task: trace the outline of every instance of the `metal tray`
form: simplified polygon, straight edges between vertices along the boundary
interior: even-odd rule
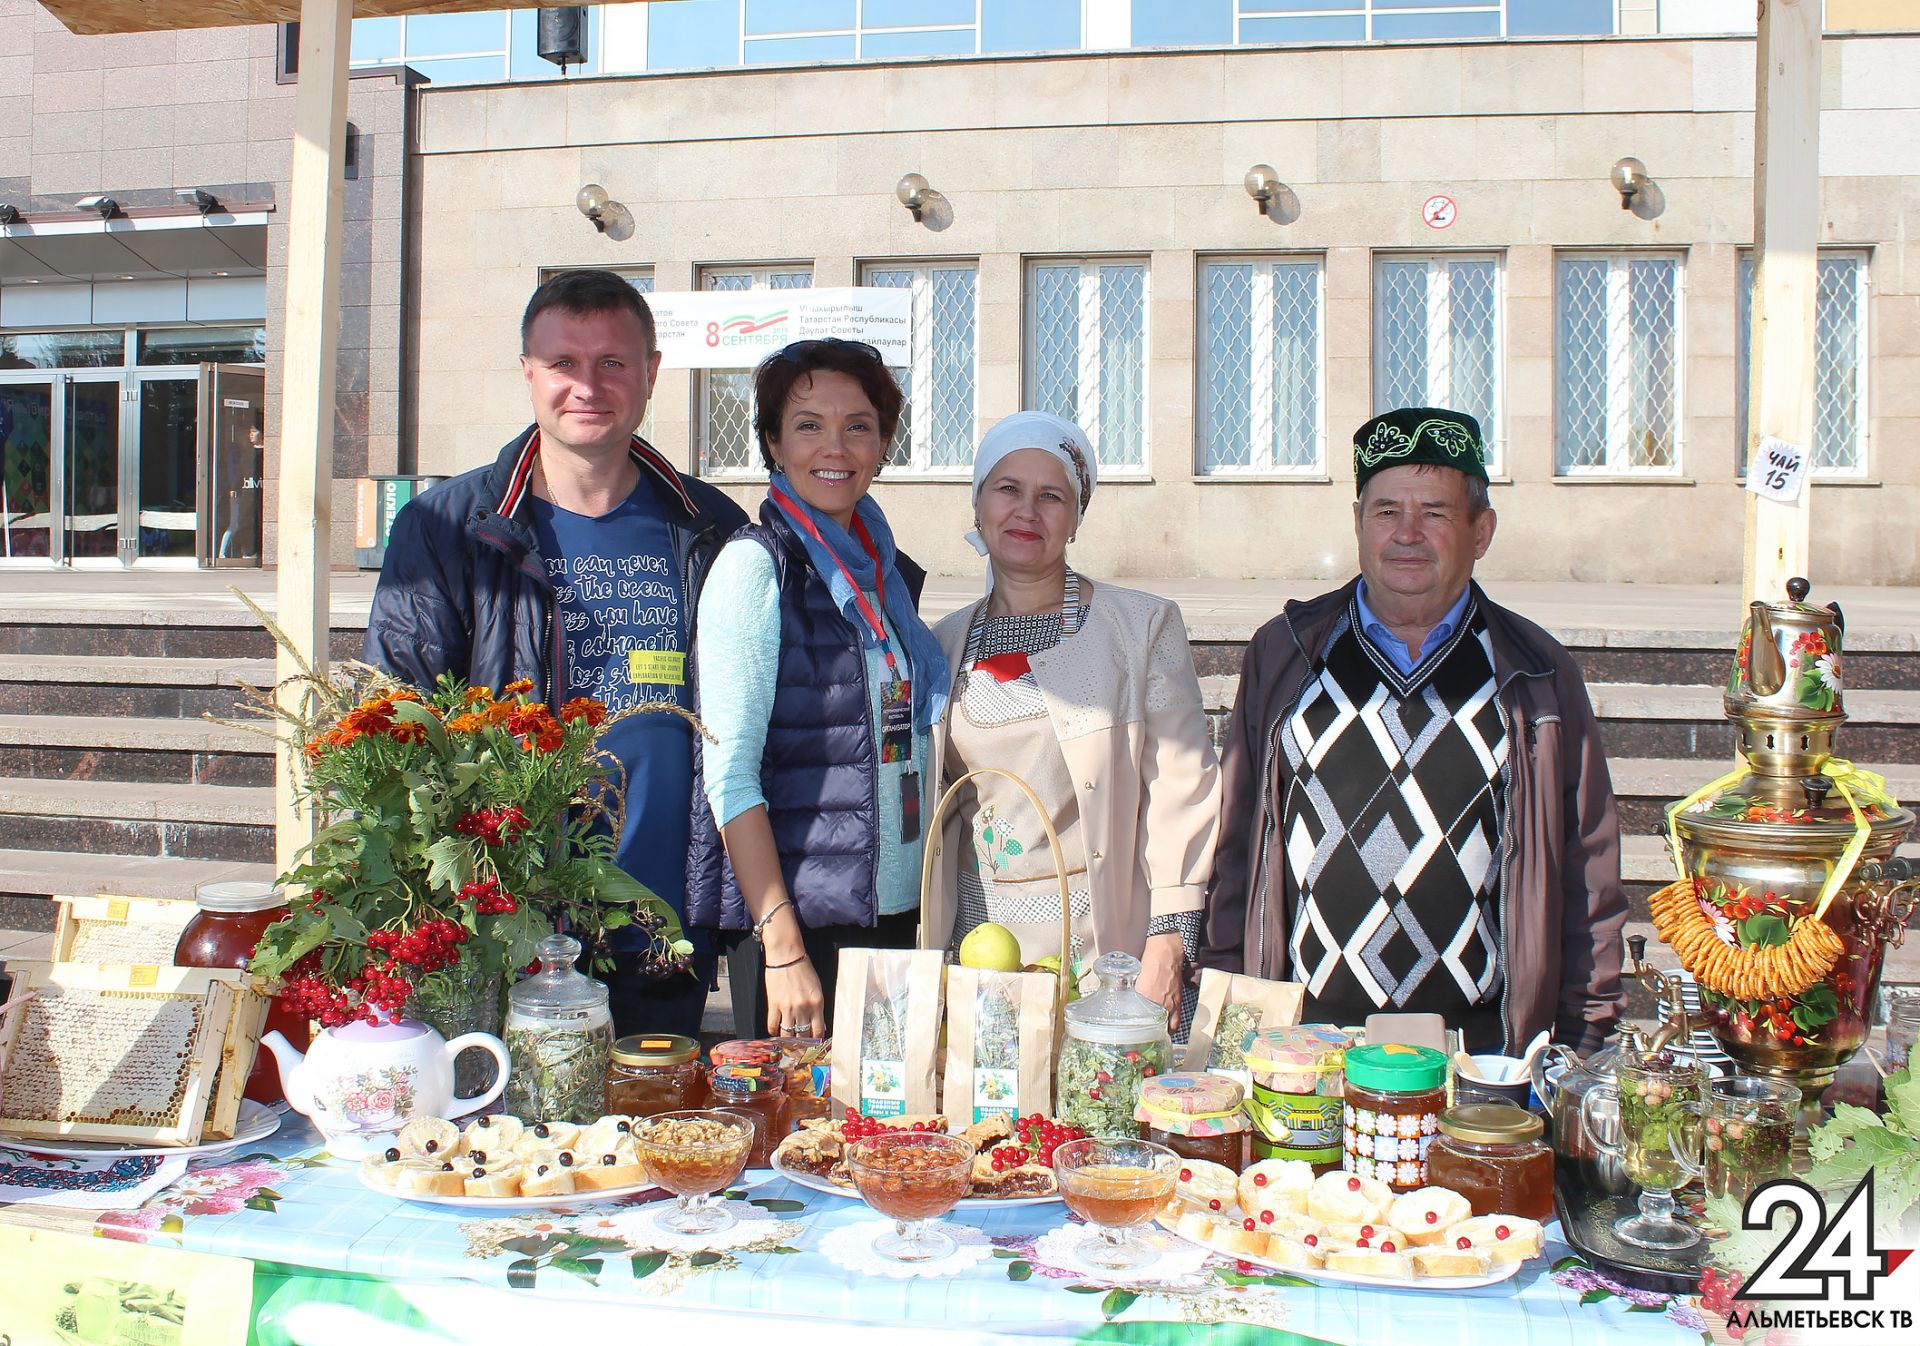
[[[1622,1242],[1612,1232],[1613,1222],[1637,1209],[1637,1195],[1610,1195],[1562,1179],[1556,1182],[1556,1205],[1565,1241],[1604,1274],[1632,1288],[1672,1294],[1695,1294],[1711,1245],[1706,1235],[1689,1248],[1671,1252],[1641,1248]]]

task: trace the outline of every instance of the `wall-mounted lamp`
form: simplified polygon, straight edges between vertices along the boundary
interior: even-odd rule
[[[1243,181],[1244,189],[1255,202],[1260,215],[1268,215],[1276,193],[1281,184],[1276,172],[1269,164],[1255,164],[1246,174]]]
[[[207,216],[222,208],[220,200],[213,193],[200,188],[176,189],[175,194],[186,203],[194,206],[202,216]]]
[[[1644,162],[1630,156],[1619,159],[1613,166],[1610,173],[1610,182],[1621,197],[1621,210],[1633,210],[1636,199],[1648,188],[1650,182]]]
[[[10,203],[0,203],[0,225],[13,225],[19,223],[21,219],[21,214],[18,208]]]
[[[909,212],[916,223],[923,222],[926,209],[934,193],[926,177],[916,172],[911,172],[901,177],[896,187],[896,196]]]
[[[580,212],[593,223],[596,230],[614,241],[624,241],[633,235],[633,217],[625,205],[612,199],[604,187],[597,183],[587,183],[576,194],[576,205]]]
[[[120,205],[114,198],[101,194],[97,194],[80,199],[76,204],[80,210],[97,212],[104,222],[120,212]]]

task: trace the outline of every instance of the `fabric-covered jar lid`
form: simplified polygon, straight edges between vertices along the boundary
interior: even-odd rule
[[[1440,1051],[1429,1048],[1390,1043],[1369,1045],[1348,1050],[1344,1060],[1347,1082],[1352,1085],[1381,1092],[1417,1093],[1441,1088],[1445,1082],[1447,1059]]]
[[[1252,1071],[1322,1072],[1340,1069],[1352,1041],[1351,1035],[1333,1027],[1321,1025],[1305,1025],[1269,1029],[1255,1032],[1242,1053],[1248,1067]]]
[[[1248,1129],[1249,1123],[1241,1108],[1244,1091],[1238,1082],[1228,1077],[1209,1073],[1172,1074],[1144,1080],[1134,1119],[1161,1131],[1179,1135],[1200,1136],[1232,1134]]]

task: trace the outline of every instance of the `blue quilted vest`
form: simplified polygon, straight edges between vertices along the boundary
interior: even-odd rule
[[[814,569],[797,534],[771,503],[762,503],[760,522],[734,534],[765,546],[773,558],[780,589],[781,641],[776,690],[762,762],[761,782],[786,887],[804,926],[873,925],[877,916],[876,765],[866,663],[858,631],[834,605],[828,586]],[[743,931],[752,925],[704,791],[704,765],[696,737],[692,833],[689,848],[686,923],[693,927]],[[925,573],[901,552],[896,565],[917,607]],[[724,688],[700,688],[701,696],[725,695]]]

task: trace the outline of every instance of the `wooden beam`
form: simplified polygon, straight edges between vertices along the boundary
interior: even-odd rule
[[[302,19],[305,6],[302,0],[41,0],[42,5],[75,35],[89,35],[272,23]],[[533,7],[553,0],[353,0],[351,17],[377,17],[413,14],[469,12]]]
[[[324,674],[329,656],[331,504],[344,187],[342,171],[353,0],[302,0],[300,20],[300,73],[295,98],[280,409],[277,544],[277,619],[281,628],[313,669]],[[283,872],[312,836],[312,816],[294,812],[294,762],[283,744],[276,755],[276,858]],[[277,655],[277,681],[283,684],[298,671],[293,654],[283,648]],[[298,687],[282,692],[283,701],[297,701]]]
[[[1756,61],[1755,164],[1755,256],[1749,351],[1748,462],[1761,436],[1774,435],[1811,453],[1814,431],[1817,251],[1821,213],[1818,162],[1821,0],[1765,0],[1760,9]],[[1778,503],[1747,494],[1743,605],[1756,597],[1782,602],[1787,578],[1809,572],[1812,490],[1810,480],[1797,503]]]

